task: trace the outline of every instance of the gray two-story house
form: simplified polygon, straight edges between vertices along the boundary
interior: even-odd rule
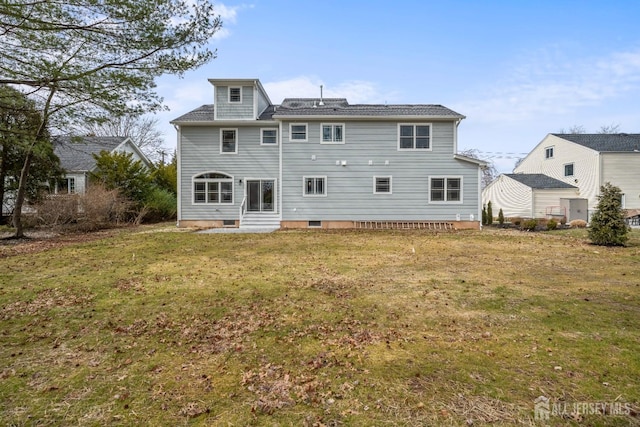
[[[209,79],[214,88],[214,104],[202,106],[172,121],[178,131],[178,226],[305,228],[311,227],[334,228],[478,228],[481,209],[480,184],[483,162],[456,154],[458,125],[464,116],[440,105],[351,105],[344,99],[286,99],[279,105],[274,105],[258,79]]]

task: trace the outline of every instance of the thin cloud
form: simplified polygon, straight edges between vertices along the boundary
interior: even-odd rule
[[[229,26],[237,23],[238,15],[239,12],[246,9],[250,9],[254,7],[253,5],[248,5],[244,4],[236,6],[228,6],[222,3],[214,4],[214,11],[220,16],[222,23],[222,28],[214,34],[212,40],[220,40],[229,37],[232,33],[229,28]]]
[[[511,69],[508,78],[487,89],[479,99],[467,100],[456,105],[461,111],[465,111],[468,116],[480,121],[489,122],[509,120],[514,121],[522,121],[540,117],[569,114],[579,108],[597,105],[640,89],[640,51],[613,53],[607,57],[596,60],[590,58],[579,61],[563,61],[558,54],[542,51]]]
[[[313,76],[299,76],[290,79],[264,83],[265,89],[274,103],[279,103],[285,98],[320,98],[320,86],[323,85],[323,96],[327,98],[347,98],[350,104],[369,103],[382,103],[390,98],[389,93],[386,97],[374,83],[361,80],[354,80],[342,82],[335,84],[323,82],[320,78]]]

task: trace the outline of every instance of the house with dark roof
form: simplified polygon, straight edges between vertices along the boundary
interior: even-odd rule
[[[106,151],[110,153],[121,152],[131,153],[134,160],[139,160],[147,167],[151,167],[151,162],[133,141],[127,137],[97,137],[93,136],[81,137],[68,137],[60,136],[53,139],[54,152],[60,160],[61,167],[67,172],[64,179],[56,183],[53,192],[57,194],[62,193],[70,194],[75,193],[83,194],[87,187],[89,173],[95,169],[96,163],[93,155]]]
[[[640,134],[549,134],[532,150],[514,170],[514,173],[543,174],[578,188],[578,198],[587,199],[589,212],[593,212],[597,206],[600,188],[604,183],[609,182],[620,188],[623,194],[623,209],[640,209]]]
[[[492,204],[492,212],[497,213],[501,208],[505,217],[542,218],[556,217],[560,219],[565,216],[569,221],[576,219],[587,219],[587,200],[578,198],[578,187],[543,174],[533,173],[521,173],[519,174],[502,174],[485,188],[482,193],[483,202],[487,204],[490,200]]]
[[[464,116],[444,106],[429,104],[413,105],[351,104],[345,98],[288,98],[275,105],[258,79],[209,79],[214,89],[214,103],[202,106],[171,121],[178,131],[178,225],[211,227],[330,228],[345,227],[478,228],[481,209],[480,189],[481,169],[486,163],[457,154],[458,127]]]

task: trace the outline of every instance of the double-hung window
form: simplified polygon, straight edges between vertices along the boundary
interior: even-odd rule
[[[321,124],[321,143],[328,144],[334,143],[335,144],[344,144],[344,124]]]
[[[278,141],[277,140],[277,129],[274,129],[265,128],[261,129],[261,145],[277,145]]]
[[[392,194],[392,177],[388,176],[380,177],[382,176],[377,176],[373,178],[373,186],[374,184],[373,190],[374,194]]]
[[[233,204],[233,177],[219,173],[204,173],[193,178],[193,202],[197,204]]]
[[[220,154],[237,154],[237,137],[238,129],[221,129],[220,134]]]
[[[302,124],[298,123],[291,123],[289,129],[290,133],[289,140],[293,142],[307,142],[307,124],[305,123]]]
[[[430,202],[442,203],[453,202],[462,202],[462,178],[458,177],[430,177]]]
[[[431,150],[431,124],[398,124],[398,150]]]
[[[552,146],[550,147],[546,147],[545,150],[545,159],[549,159],[554,157],[554,147]]]
[[[303,197],[321,197],[326,196],[326,186],[327,176],[316,176],[314,177],[303,177]]]
[[[228,102],[231,103],[241,103],[242,101],[242,88],[240,87],[229,87],[228,90]]]

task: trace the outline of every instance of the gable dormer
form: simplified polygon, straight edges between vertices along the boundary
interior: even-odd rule
[[[265,109],[271,105],[271,102],[263,87],[258,79],[209,79],[209,81],[214,87],[214,120],[256,120]]]

